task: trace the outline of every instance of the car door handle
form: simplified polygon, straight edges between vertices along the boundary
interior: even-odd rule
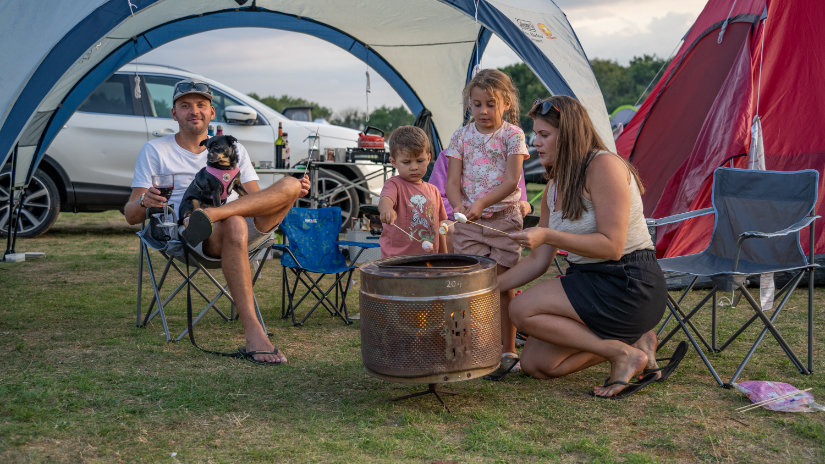
[[[175,133],[174,129],[166,128],[165,129],[152,131],[152,135],[156,137],[162,137],[170,135]]]

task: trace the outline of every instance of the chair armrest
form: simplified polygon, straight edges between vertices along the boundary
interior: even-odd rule
[[[806,217],[794,224],[784,229],[772,232],[751,231],[747,231],[740,234],[737,240],[737,249],[733,264],[733,271],[736,272],[738,268],[738,263],[742,247],[745,240],[752,238],[773,238],[787,235],[793,232],[796,232],[809,225],[820,216],[806,216]]]
[[[344,241],[339,240],[335,243],[340,246],[354,246],[364,248],[373,248],[380,247],[380,245],[377,241],[377,236],[376,241],[372,242],[368,242]]]
[[[751,238],[769,238],[787,235],[791,233],[796,232],[808,226],[812,222],[821,216],[808,216],[792,225],[784,229],[772,232],[752,231],[748,231],[744,232],[739,235],[739,241]]]
[[[692,218],[708,214],[715,213],[714,208],[710,207],[701,209],[664,217],[663,218],[655,219],[650,218],[646,220],[648,227],[652,226],[656,227],[683,221]]]
[[[272,245],[272,248],[282,250],[288,250],[288,244],[277,244],[277,243]]]

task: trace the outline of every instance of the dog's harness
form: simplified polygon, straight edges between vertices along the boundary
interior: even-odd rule
[[[223,187],[221,195],[221,201],[225,201],[230,193],[229,188],[232,182],[239,174],[239,169],[236,165],[234,168],[226,170],[218,169],[211,166],[206,166],[206,171],[220,181]]]

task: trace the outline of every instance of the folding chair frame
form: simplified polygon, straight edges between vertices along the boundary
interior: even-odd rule
[[[282,306],[281,318],[285,319],[290,316],[294,326],[301,326],[320,305],[332,316],[341,318],[346,325],[352,324],[352,320],[349,319],[346,298],[351,282],[353,272],[358,268],[351,264],[347,270],[337,273],[321,273],[309,271],[303,268],[294,268],[282,266]],[[363,242],[339,241],[335,245],[342,246],[353,246],[361,248],[349,262],[355,263],[366,248],[375,248],[377,244]],[[306,298],[311,295],[318,300],[301,320],[297,322],[295,311]],[[328,276],[336,276],[333,284],[325,291],[319,285],[322,279]],[[276,245],[273,247],[288,253],[296,263],[300,262],[287,245]],[[296,302],[294,301],[299,282],[307,290]],[[295,278],[290,285],[287,268]],[[330,294],[334,292],[334,301],[329,300]]]
[[[161,249],[152,248],[140,237],[136,314],[136,327],[144,327],[155,317],[159,315],[167,342],[172,340],[167,323],[164,307],[186,287],[187,281],[191,283],[191,287],[207,304],[191,322],[194,326],[211,308],[226,322],[238,319],[234,301],[228,290],[228,284],[221,284],[197,258],[193,251],[189,263],[192,268],[188,275],[180,266],[186,262],[178,262],[178,258]],[[264,264],[269,256],[274,239],[269,239],[249,252],[249,259],[253,269],[252,287],[260,276]],[[217,294],[210,299],[194,280],[197,273],[202,273],[218,290]],[[148,272],[153,293],[152,298],[144,313],[142,305],[144,266]],[[166,297],[162,299],[161,292],[172,269],[183,279]],[[166,261],[161,276],[157,278],[151,255],[151,250],[157,251]],[[256,315],[266,333],[266,329],[257,300],[253,293],[253,299]],[[230,305],[229,315],[220,309],[216,303],[224,296]],[[178,341],[187,335],[189,328],[185,328],[173,341]],[[213,269],[219,268],[219,262],[215,261],[216,267],[209,267]],[[148,221],[143,225],[148,228]],[[184,241],[182,246],[188,246]]]
[[[696,275],[677,300],[668,293],[667,306],[670,312],[657,331],[657,336],[663,332],[671,317],[676,320],[678,325],[670,330],[659,342],[659,348],[663,345],[680,330],[686,335],[717,383],[727,389],[736,381],[766,335],[769,332],[801,374],[811,374],[813,370],[813,308],[814,272],[818,266],[814,261],[814,220],[820,217],[810,213],[807,217],[793,225],[777,232],[744,232],[738,237],[736,254],[733,260],[732,271],[722,276],[710,276],[712,287],[706,296],[687,314],[682,307],[683,300],[693,289],[700,276]],[[779,300],[773,312],[763,311],[760,303],[755,300],[746,287],[748,275],[737,273],[742,247],[746,240],[753,238],[770,238],[796,233],[807,226],[809,230],[809,247],[806,266],[794,270],[791,279],[775,294],[775,301]],[[803,364],[779,332],[774,323],[805,274],[808,274],[807,349],[807,365]],[[714,353],[722,352],[757,319],[765,325],[728,382],[724,382],[711,363],[700,344],[707,350]],[[753,316],[720,345],[717,342],[717,292],[731,290],[726,286],[731,284],[735,295],[734,304],[743,297],[754,312]],[[711,305],[711,339],[710,344],[690,320],[697,312],[706,306],[709,301]],[[691,218],[715,212],[713,207],[654,220],[648,219],[648,224],[655,227],[678,222]]]

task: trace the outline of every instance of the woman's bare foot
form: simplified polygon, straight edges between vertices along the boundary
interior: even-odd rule
[[[603,386],[595,386],[593,390],[595,395],[601,397],[610,397],[618,394],[627,387],[627,383],[646,367],[648,362],[647,355],[641,350],[625,344],[627,348],[624,353],[610,360],[611,366],[609,381]]]
[[[661,375],[656,359],[656,354],[658,343],[657,337],[654,331],[650,330],[639,338],[632,346],[642,351],[647,355],[648,359],[647,365],[645,366],[645,370],[657,373],[657,380]]]

